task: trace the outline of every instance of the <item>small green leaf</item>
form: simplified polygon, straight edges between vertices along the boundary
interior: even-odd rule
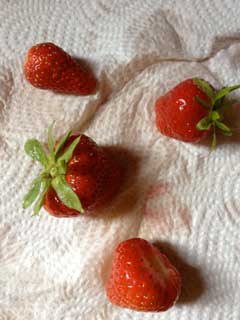
[[[76,138],[66,150],[58,159],[58,163],[64,160],[67,163],[72,157],[72,155],[81,138],[81,136],[80,136]]]
[[[235,90],[240,88],[240,85],[234,85],[236,86],[224,87],[220,90],[217,93],[213,101],[213,104],[217,103],[216,102],[224,97],[231,92]]]
[[[57,146],[55,151],[55,155],[57,156],[61,150],[66,141],[70,135],[71,134],[71,130],[68,130],[63,136]]]
[[[208,109],[208,110],[211,109],[211,105],[209,103],[202,99],[198,96],[196,96],[195,99],[198,103]]]
[[[64,176],[62,175],[54,178],[51,183],[59,198],[67,207],[74,209],[82,213],[84,212],[80,201],[78,197],[75,192],[74,192],[70,186],[66,181]]]
[[[215,95],[215,93],[211,86],[210,86],[208,82],[202,79],[196,78],[194,78],[193,81],[200,89],[202,89],[203,92],[212,99],[214,99]]]
[[[212,124],[212,122],[211,118],[207,117],[205,117],[199,121],[196,126],[197,129],[202,131],[203,130],[209,130]]]
[[[58,173],[59,175],[63,175],[66,174],[67,169],[67,165],[65,161],[63,160],[62,160],[58,162]]]
[[[217,121],[215,122],[217,127],[224,133],[227,133],[227,135],[232,135],[232,131],[231,130],[228,126],[223,123],[219,121]]]
[[[43,147],[39,141],[35,139],[31,139],[26,142],[24,147],[25,151],[32,159],[37,161],[41,163],[44,167],[46,167],[48,163],[48,159],[44,151]]]
[[[45,180],[42,184],[42,190],[40,194],[36,203],[35,204],[33,212],[34,212],[33,215],[37,215],[39,212],[44,202],[45,195],[47,191],[51,184],[51,180],[49,179],[47,180]]]
[[[219,113],[220,112],[215,111],[211,111],[213,112],[210,112],[209,116],[212,120],[214,122],[218,121],[221,117]]]
[[[34,179],[32,183],[31,184],[30,190],[28,192],[24,197],[23,202],[23,208],[25,209],[31,205],[36,199],[40,191],[42,182],[42,177],[37,177],[39,178]]]
[[[48,133],[48,145],[50,153],[51,158],[54,160],[55,160],[54,146],[55,142],[54,140],[52,130],[53,132],[53,127],[55,123],[54,121],[50,127],[49,126]]]

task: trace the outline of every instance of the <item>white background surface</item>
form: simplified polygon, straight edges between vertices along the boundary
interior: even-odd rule
[[[14,1],[0,0],[0,320],[7,320],[83,320],[161,319],[166,320],[240,320],[239,240],[240,166],[239,135],[229,141],[221,140],[217,151],[210,153],[206,144],[194,145],[183,143],[160,136],[154,125],[154,103],[157,97],[183,79],[194,76],[204,77],[216,86],[240,84],[240,5],[238,0],[165,1],[135,0],[103,0],[89,1],[35,0]],[[102,218],[94,219],[82,217],[74,219],[57,219],[49,216],[43,209],[39,217],[30,218],[31,211],[21,209],[21,202],[31,180],[38,172],[39,168],[24,155],[23,144],[29,137],[46,138],[46,127],[56,119],[56,135],[60,135],[70,127],[83,131],[100,144],[119,146],[125,151],[124,160],[129,159],[128,182]],[[179,268],[183,276],[183,293],[180,302],[168,312],[159,314],[144,314],[113,307],[106,299],[104,288],[113,249],[119,241],[137,236],[159,243],[165,248],[170,246],[169,255]],[[87,97],[65,96],[35,89],[24,80],[22,66],[27,49],[38,42],[53,41],[75,57],[83,57],[90,61],[101,82],[100,91],[95,96]],[[234,126],[238,126],[239,113],[236,106],[234,117]]]

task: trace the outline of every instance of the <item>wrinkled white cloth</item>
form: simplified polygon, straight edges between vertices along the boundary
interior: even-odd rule
[[[121,320],[157,319],[168,320],[240,320],[239,232],[240,218],[240,165],[239,134],[230,139],[220,139],[218,149],[211,153],[206,143],[195,145],[178,142],[160,135],[154,124],[154,103],[156,98],[182,80],[194,76],[204,77],[215,86],[240,84],[240,5],[238,0],[121,0],[117,1],[107,0],[40,0],[0,0],[0,320],[7,320]],[[101,218],[80,217],[73,219],[55,219],[42,210],[40,216],[31,218],[31,210],[23,210],[21,206],[23,196],[28,189],[30,182],[40,170],[24,153],[23,146],[27,138],[36,137],[46,142],[46,128],[56,119],[55,133],[58,137],[70,127],[84,132],[100,144],[122,148],[121,156],[129,162],[128,179],[124,188]],[[179,269],[183,277],[183,293],[179,303],[165,314],[141,313],[112,306],[107,300],[104,289],[114,248],[120,241],[138,236],[161,245]],[[86,58],[93,67],[101,83],[99,92],[95,96],[85,97],[68,96],[36,89],[25,81],[22,70],[25,53],[34,44],[47,41],[54,42],[76,57]],[[240,117],[236,106],[232,115],[234,125],[238,128]],[[232,95],[240,99],[240,91]]]

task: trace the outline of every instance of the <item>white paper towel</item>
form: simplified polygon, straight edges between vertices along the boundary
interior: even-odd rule
[[[67,2],[62,0],[0,0],[0,226],[0,320],[7,320],[96,320],[162,319],[167,320],[240,320],[239,231],[240,179],[239,148],[240,136],[227,140],[222,139],[216,151],[211,154],[206,144],[192,145],[172,140],[160,135],[154,124],[154,103],[157,97],[183,79],[194,76],[203,77],[215,85],[228,85],[240,83],[240,3],[236,0],[180,0],[119,0],[75,0]],[[30,136],[46,140],[46,128],[56,119],[56,135],[60,135],[69,127],[82,130],[100,144],[121,148],[121,158],[129,163],[125,187],[102,217],[95,219],[81,217],[74,219],[57,219],[49,216],[43,209],[39,217],[31,218],[30,211],[24,211],[21,207],[22,198],[39,168],[24,155],[23,144]],[[113,250],[118,242],[136,236],[156,242],[166,250],[183,275],[183,293],[179,303],[168,312],[159,314],[141,313],[115,307],[107,301],[104,289]],[[101,82],[100,91],[95,96],[87,97],[66,96],[36,89],[25,81],[22,70],[24,56],[28,48],[37,43],[51,40],[76,57],[87,58],[93,66]],[[237,128],[239,116],[237,105],[232,116]],[[240,97],[239,91],[234,97]]]

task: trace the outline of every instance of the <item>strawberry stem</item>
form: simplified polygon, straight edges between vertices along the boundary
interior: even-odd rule
[[[216,133],[216,127],[214,122],[213,127],[213,136],[212,140],[211,149],[214,150],[215,149],[217,144]]]
[[[52,132],[54,123],[48,128],[48,154],[45,152],[43,147],[39,141],[35,139],[28,140],[26,143],[24,148],[26,153],[34,160],[38,161],[43,166],[43,170],[38,178],[33,181],[30,189],[23,200],[23,208],[26,208],[35,202],[34,211],[34,215],[38,214],[44,202],[45,195],[50,186],[52,186],[56,192],[60,200],[68,207],[76,210],[82,213],[84,212],[80,200],[65,179],[65,175],[67,170],[67,164],[72,157],[73,153],[81,138],[81,136],[77,137],[66,149],[62,154],[60,154],[65,143],[71,134],[70,130],[65,133],[56,148],[54,148],[55,142]]]
[[[210,104],[205,101],[199,97],[195,97],[196,101],[203,106],[209,110],[208,116],[205,117],[198,122],[196,126],[197,130],[210,130],[211,126],[213,128],[213,132],[212,147],[214,149],[217,143],[216,134],[216,128],[224,135],[228,136],[232,136],[232,131],[226,124],[222,122],[223,118],[223,111],[232,105],[224,101],[227,95],[231,92],[235,90],[240,88],[240,85],[237,85],[228,87],[224,87],[217,91],[214,90],[207,81],[198,78],[194,78],[193,81],[210,99]]]

